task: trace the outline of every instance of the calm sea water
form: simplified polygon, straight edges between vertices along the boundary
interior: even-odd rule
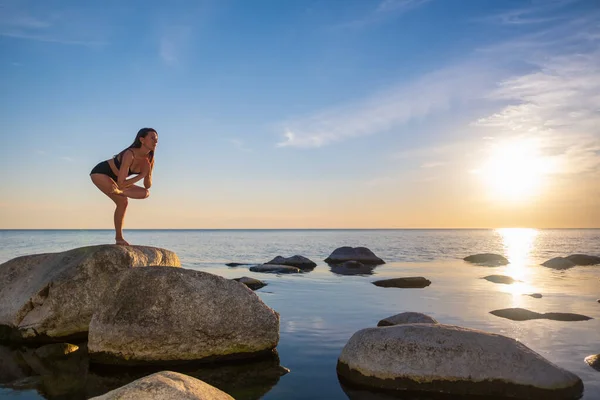
[[[576,253],[600,255],[600,230],[549,230],[508,229],[500,230],[153,230],[127,231],[126,238],[133,244],[162,247],[177,252],[185,268],[207,271],[228,278],[251,276],[267,282],[268,286],[256,292],[265,303],[281,314],[279,364],[291,371],[278,379],[262,379],[256,371],[268,371],[273,365],[235,366],[221,372],[230,382],[243,375],[233,388],[223,384],[236,398],[291,399],[344,399],[348,398],[336,375],[336,362],[342,348],[353,333],[363,328],[375,326],[380,319],[405,311],[423,312],[443,323],[479,329],[516,338],[552,362],[578,375],[585,384],[584,399],[600,399],[600,373],[583,362],[586,356],[600,352],[600,266],[577,267],[564,271],[555,271],[538,265],[549,258]],[[0,346],[0,398],[23,399],[58,398],[84,398],[121,385],[141,375],[122,371],[116,377],[107,372],[87,371],[78,375],[35,378],[36,371],[27,368],[24,356],[16,350]],[[70,231],[0,231],[0,264],[20,255],[62,251],[78,247],[112,242],[113,231],[74,230]],[[388,263],[373,269],[372,274],[340,275],[322,261],[339,246],[366,246]],[[281,275],[252,273],[245,267],[231,268],[223,265],[228,262],[262,263],[278,255],[290,256],[295,254],[306,256],[318,264],[314,270],[305,274]],[[584,314],[595,319],[582,322],[564,322],[537,320],[517,322],[491,315],[489,311],[509,307],[521,307],[540,312],[570,312]],[[387,289],[374,286],[370,281],[401,276],[424,276],[433,282],[425,289]],[[484,252],[504,253],[512,262],[507,266],[491,268],[470,265],[461,260],[464,256]],[[479,278],[491,274],[511,275],[522,282],[511,285],[495,284]],[[24,378],[16,391],[1,383],[15,377]],[[536,299],[523,294],[540,292],[544,298]]]

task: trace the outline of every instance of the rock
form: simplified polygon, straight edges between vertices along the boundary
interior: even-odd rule
[[[365,265],[358,261],[348,261],[338,264],[329,264],[331,272],[340,275],[372,275],[375,267],[374,265]]]
[[[542,265],[549,268],[560,270],[562,270],[574,267],[576,264],[570,260],[566,258],[560,257],[556,257],[549,260],[548,260],[541,264]]]
[[[591,355],[585,358],[585,362],[587,363],[593,368],[599,371],[600,371],[600,354],[595,354],[597,355]]]
[[[497,316],[517,321],[522,321],[536,319],[546,319],[558,321],[580,321],[589,320],[593,318],[584,315],[569,313],[543,313],[543,314],[520,308],[506,308],[508,309],[503,309],[491,311],[490,313]]]
[[[405,277],[403,278],[396,278],[376,281],[372,282],[375,286],[390,288],[388,287],[403,288],[423,288],[429,286],[432,282],[423,277]]]
[[[347,261],[357,261],[367,265],[377,265],[386,263],[382,259],[378,257],[369,249],[365,247],[357,247],[353,248],[348,246],[344,246],[334,250],[332,254],[324,260],[326,263],[333,264],[338,264]]]
[[[218,389],[198,379],[180,373],[169,371],[164,371],[153,374],[132,382],[127,385],[109,392],[101,396],[91,398],[97,400],[135,400],[139,399],[158,400],[234,400],[232,397]]]
[[[79,248],[63,252],[31,255],[18,257],[8,261],[0,266],[0,340],[9,341],[48,342],[63,342],[86,337],[93,311],[103,291],[113,285],[114,276],[118,271],[150,265],[178,267],[180,262],[176,254],[164,249],[140,246],[99,245]]]
[[[296,267],[305,270],[314,269],[317,265],[316,263],[305,257],[299,255],[295,255],[287,258],[281,257],[283,256],[278,256],[273,259],[265,264],[269,264],[286,265]]]
[[[505,284],[511,284],[519,281],[509,276],[501,275],[490,275],[482,278],[494,283]]]
[[[363,329],[355,333],[344,347],[338,360],[337,371],[341,382],[388,391],[440,392],[454,395],[507,396],[524,399],[577,399],[583,393],[583,384],[579,377],[553,364],[518,341],[507,337],[476,330],[441,324],[406,324],[395,326]]]
[[[377,325],[380,327],[385,326],[389,326],[414,323],[424,323],[437,324],[438,322],[434,319],[424,314],[415,312],[405,312],[392,316],[388,317],[379,321]]]
[[[543,297],[542,294],[538,293],[534,293],[530,294],[525,294],[527,295],[534,298],[541,298]]]
[[[277,345],[279,338],[279,315],[263,303],[256,294],[236,282],[208,273],[194,270],[149,267],[126,270],[119,274],[115,280],[113,292],[106,291],[90,324],[88,348],[92,362],[121,365],[173,364],[199,360],[203,362],[254,357],[270,353]]]
[[[234,278],[233,280],[237,281],[241,283],[242,283],[248,287],[253,290],[257,290],[267,285],[267,283],[260,281],[260,280],[248,277],[243,277],[239,278]]]
[[[69,354],[79,350],[79,346],[67,343],[58,343],[54,344],[50,344],[42,346],[38,348],[34,351],[35,355],[41,359],[51,359],[64,358],[69,355]]]
[[[582,254],[575,254],[565,257],[576,265],[581,266],[596,265],[600,264],[600,258],[599,256],[595,256]]]
[[[270,273],[298,273],[303,272],[299,268],[285,265],[269,264],[261,264],[249,268],[249,270],[253,272]]]
[[[243,266],[250,265],[255,265],[257,264],[249,263],[237,263],[233,262],[231,263],[227,263],[226,266],[233,267]]]
[[[478,254],[467,256],[463,260],[471,263],[480,264],[488,266],[496,266],[507,265],[509,262],[504,256],[496,254],[488,253],[481,253],[483,254]]]

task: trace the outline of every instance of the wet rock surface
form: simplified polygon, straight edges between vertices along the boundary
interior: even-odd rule
[[[386,262],[378,257],[369,249],[365,247],[354,247],[344,246],[334,250],[324,261],[329,264],[339,264],[348,261],[357,261],[367,265],[378,265],[383,264]]]
[[[585,321],[593,318],[584,315],[569,313],[558,313],[554,312],[546,313],[539,313],[521,308],[506,308],[508,309],[503,309],[491,311],[490,313],[499,317],[505,318],[517,321],[523,321],[535,319],[547,319],[557,321]]]
[[[423,277],[406,277],[402,278],[397,278],[375,281],[371,283],[377,286],[387,288],[424,288],[430,285],[431,281]]]
[[[510,262],[503,256],[498,254],[488,253],[483,253],[467,256],[463,260],[471,263],[489,266],[499,266],[506,265]]]
[[[519,281],[509,276],[501,275],[490,275],[483,278],[484,279],[494,283],[503,284],[511,284]]]
[[[264,264],[270,264],[285,265],[295,267],[304,270],[310,270],[314,269],[317,265],[316,263],[305,257],[300,255],[295,255],[290,257],[286,257],[278,256]]]

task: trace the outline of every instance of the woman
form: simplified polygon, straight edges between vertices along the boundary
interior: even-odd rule
[[[124,238],[122,230],[125,213],[128,203],[128,198],[143,199],[149,196],[149,189],[152,183],[152,174],[154,163],[154,153],[158,140],[157,131],[151,128],[141,128],[137,134],[133,143],[111,159],[101,162],[93,168],[90,174],[92,182],[104,193],[115,202],[116,208],[114,213],[115,239],[117,245],[130,245]],[[133,184],[143,179],[144,188]],[[132,174],[137,176],[129,178]]]

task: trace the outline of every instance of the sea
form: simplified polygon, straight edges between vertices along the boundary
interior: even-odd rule
[[[336,363],[342,349],[352,335],[363,328],[375,327],[381,319],[406,311],[425,313],[441,323],[477,329],[515,338],[556,365],[578,375],[585,385],[584,400],[600,399],[600,372],[590,367],[583,359],[600,351],[600,266],[580,266],[560,271],[547,268],[539,264],[554,257],[580,253],[600,256],[600,229],[566,229],[548,230],[512,228],[508,229],[448,230],[125,230],[125,237],[131,244],[160,247],[174,251],[180,258],[182,267],[212,273],[226,278],[251,277],[263,280],[268,285],[256,291],[261,300],[280,314],[280,340],[277,347],[278,359],[228,366],[216,366],[188,372],[241,399],[376,399],[377,392],[362,391],[359,395],[338,380]],[[82,399],[101,394],[151,372],[133,370],[121,371],[104,370],[81,360],[78,366],[35,367],[27,363],[28,349],[0,348],[0,399]],[[0,235],[0,264],[21,255],[63,251],[84,246],[113,243],[114,230],[1,230]],[[366,246],[387,263],[371,269],[354,271],[332,268],[323,260],[340,246]],[[226,263],[264,263],[277,256],[303,255],[317,263],[315,270],[300,274],[270,274],[250,272],[248,266],[228,267]],[[514,321],[493,315],[489,311],[519,306],[537,312],[564,312],[582,314],[593,318],[587,321],[567,322],[544,320]],[[430,286],[420,289],[381,288],[372,284],[376,279],[421,276],[432,281]],[[487,267],[470,264],[462,259],[468,255],[487,252],[505,255],[511,261],[507,266]],[[493,274],[510,276],[519,281],[512,284],[497,284],[481,278]],[[541,293],[541,298],[530,297],[530,293]],[[417,394],[410,399],[428,399]]]

